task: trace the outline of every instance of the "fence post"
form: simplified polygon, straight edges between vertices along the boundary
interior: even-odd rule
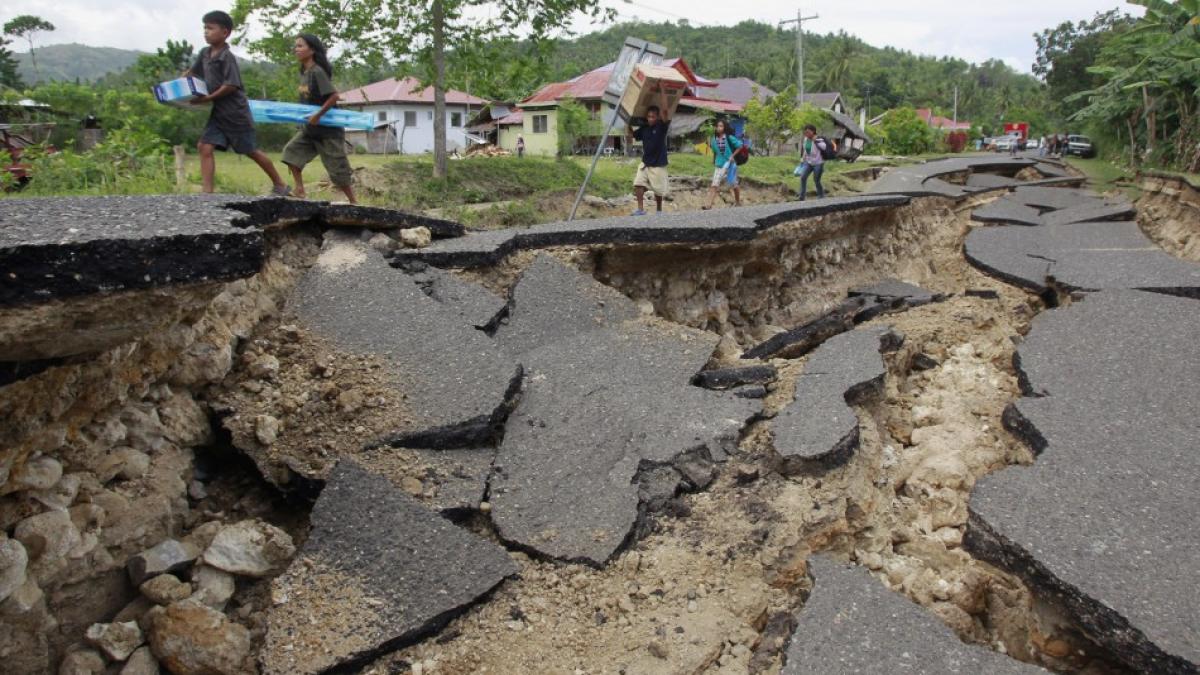
[[[185,148],[182,144],[173,146],[176,186],[178,190],[182,191],[186,186]]]

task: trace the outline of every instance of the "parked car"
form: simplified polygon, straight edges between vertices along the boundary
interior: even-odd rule
[[[1019,135],[1008,135],[995,138],[992,147],[998,152],[1010,152],[1015,143],[1018,150],[1023,149],[1024,145]]]
[[[1066,154],[1071,155],[1075,155],[1086,159],[1094,157],[1096,153],[1095,148],[1090,138],[1086,136],[1073,134],[1068,136],[1067,150]]]
[[[1028,149],[1036,149],[1040,148],[1040,139],[1036,138],[1031,138],[1026,141],[1025,148]]]

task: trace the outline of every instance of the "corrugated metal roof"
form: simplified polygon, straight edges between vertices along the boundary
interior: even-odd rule
[[[523,112],[519,110],[515,110],[515,111],[504,117],[496,121],[496,126],[502,126],[519,125],[523,124]]]
[[[820,108],[831,109],[837,101],[841,98],[839,92],[809,92],[804,94],[804,102]]]
[[[717,87],[705,93],[705,98],[724,100],[739,104],[743,106],[753,98],[764,101],[775,96],[775,91],[748,78],[743,77],[725,78],[715,80]]]
[[[434,91],[432,86],[421,88],[419,80],[412,78],[391,78],[341,93],[339,103],[343,105],[358,105],[392,103],[434,103]],[[488,101],[456,90],[447,90],[445,94],[446,103],[461,105],[484,105]]]

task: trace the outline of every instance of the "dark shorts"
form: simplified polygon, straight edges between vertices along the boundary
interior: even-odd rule
[[[201,136],[200,142],[213,145],[219,151],[231,150],[238,154],[246,155],[252,153],[256,150],[256,143],[255,132],[253,128],[242,130],[223,130],[210,118]]]

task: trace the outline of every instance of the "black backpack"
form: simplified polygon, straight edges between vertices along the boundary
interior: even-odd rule
[[[820,145],[817,146],[823,159],[826,160],[830,160],[837,159],[837,149],[835,143],[830,139],[820,136],[814,137],[814,142],[819,141],[824,142],[824,148],[822,149]]]

